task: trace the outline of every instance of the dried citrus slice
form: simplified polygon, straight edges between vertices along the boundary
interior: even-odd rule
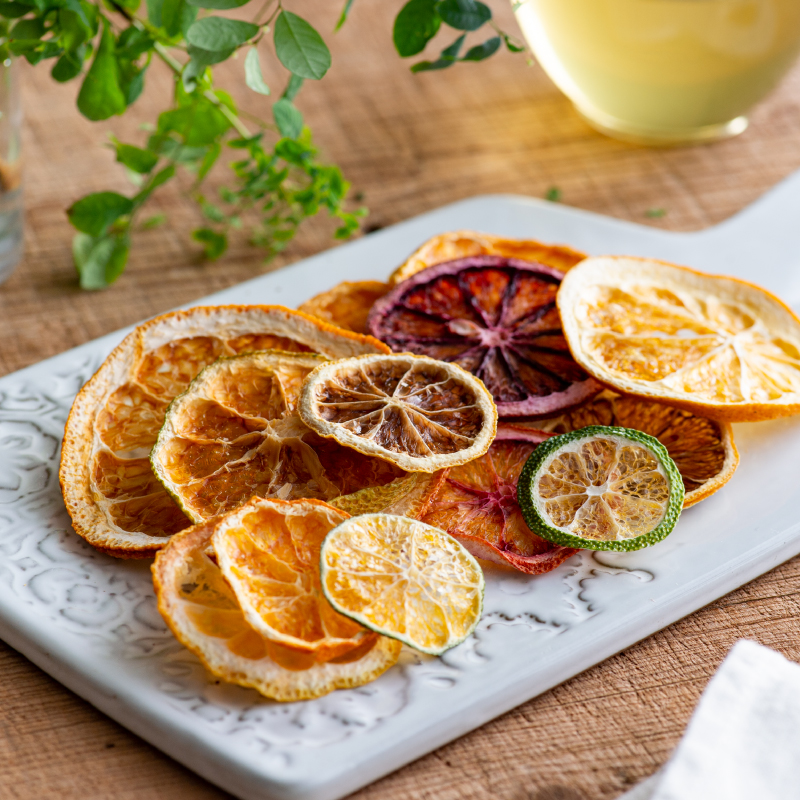
[[[634,550],[651,545],[665,538],[675,527],[683,505],[684,489],[679,471],[662,444],[655,438],[639,431],[612,426],[590,426],[550,438],[536,449],[523,468],[518,485],[518,499],[525,520],[535,533],[559,545],[597,550]]]
[[[724,421],[755,421],[800,413],[800,320],[777,298],[757,286],[736,279],[711,275],[649,259],[620,257],[588,258],[567,275],[558,294],[558,304],[569,346],[579,364],[598,379],[621,392],[652,398]]]
[[[346,513],[317,500],[288,501],[255,499],[222,518],[215,527],[212,542],[221,572],[233,590],[249,625],[266,638],[284,645],[315,654],[319,661],[329,661],[363,644],[365,638],[374,638],[374,634],[354,621],[335,612],[321,592],[319,570],[321,544],[328,532],[350,516]]]
[[[365,637],[361,646],[327,662],[319,660],[318,655],[282,645],[264,637],[249,625],[233,591],[216,563],[207,554],[218,519],[189,528],[174,536],[165,548],[158,553],[153,568],[154,583],[160,612],[175,635],[184,645],[198,656],[211,673],[227,681],[253,688],[275,700],[289,702],[315,698],[337,689],[359,686],[377,678],[397,661],[401,648],[400,643],[385,637]]]
[[[299,306],[299,310],[345,329],[360,333],[367,333],[366,323],[369,310],[376,300],[388,292],[390,285],[377,281],[344,281],[325,292],[318,294]]]
[[[424,522],[445,531],[458,540],[476,557],[515,568],[528,574],[540,574],[555,568],[577,551],[571,548],[558,546],[532,532],[523,518],[517,499],[517,484],[522,468],[539,443],[549,438],[546,434],[538,436],[526,436],[526,432],[507,432],[502,424],[498,428],[498,436],[484,455],[466,464],[451,468],[440,489],[420,519]],[[509,434],[501,439],[501,432]]]
[[[498,429],[498,436],[520,436],[524,430],[533,435],[532,427],[543,433],[560,434],[592,425],[616,426],[638,430],[655,437],[663,444],[680,471],[685,490],[684,509],[711,495],[729,481],[738,466],[739,458],[730,424],[712,420],[685,410],[637,397],[620,395],[607,390],[582,406],[557,417],[505,426],[502,433]]]
[[[491,398],[482,382],[459,367],[429,358],[406,354],[355,357],[322,364],[309,375],[303,386],[300,402],[300,414],[304,422],[316,432],[364,454],[386,460],[410,472],[433,472],[468,461],[486,452],[495,434],[497,413]]]
[[[465,640],[478,624],[482,611],[484,580],[480,567],[467,550],[443,531],[410,518],[385,514],[369,514],[350,518],[331,531],[323,542],[321,558],[321,581],[325,595],[336,610],[377,632],[396,639],[426,653],[437,655]]]
[[[521,240],[505,238],[489,234],[466,230],[443,233],[433,237],[424,243],[399,267],[390,275],[389,284],[394,286],[422,270],[434,265],[471,256],[493,255],[539,263],[565,272],[585,258],[584,254],[562,245],[549,245],[533,240]]]
[[[545,265],[497,256],[477,256],[444,263],[417,273],[397,286],[373,305],[368,322],[370,331],[396,351],[417,353],[457,364],[481,378],[493,396],[501,417],[548,414],[578,404],[599,391],[601,387],[574,362],[564,338],[555,301],[562,273]]]
[[[389,513],[418,519],[424,514],[432,501],[439,491],[448,473],[447,469],[434,473],[410,473],[382,486],[365,488],[350,494],[343,495],[330,501],[330,505],[340,509],[353,516],[368,513]]]
[[[66,427],[60,470],[61,489],[76,532],[96,547],[119,557],[147,557],[165,545],[170,535],[188,525],[188,520],[153,475],[147,458],[161,428],[167,406],[205,366],[222,356],[271,348],[293,351],[315,351],[334,358],[389,350],[375,339],[341,330],[306,315],[278,306],[204,306],[166,314],[137,327],[112,353],[76,397]]]

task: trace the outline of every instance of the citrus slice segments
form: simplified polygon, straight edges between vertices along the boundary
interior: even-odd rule
[[[639,431],[612,426],[589,426],[550,438],[538,447],[523,468],[518,485],[518,499],[522,513],[529,527],[540,536],[562,546],[601,550],[631,551],[652,545],[666,537],[675,527],[683,505],[684,489],[679,471],[662,444],[655,438]]]
[[[428,654],[438,655],[464,641],[476,627],[482,613],[484,578],[479,565],[465,548],[443,531],[407,517],[384,514],[368,514],[348,519],[330,532],[322,544],[320,572],[323,592],[336,610],[378,633],[394,638]]]
[[[800,413],[800,320],[779,299],[755,285],[732,278],[710,275],[651,259],[608,256],[587,259],[565,276],[557,300],[569,346],[577,362],[597,379],[620,392],[651,398],[723,421],[755,421]]]
[[[532,532],[524,520],[517,499],[517,483],[524,465],[539,443],[549,438],[547,434],[535,436],[518,435],[512,432],[506,437],[505,425],[499,424],[497,436],[486,454],[468,463],[450,469],[439,491],[420,518],[425,523],[444,530],[456,539],[475,557],[514,568],[529,575],[541,574],[556,568],[578,550],[558,546]]]
[[[656,438],[664,445],[680,472],[685,489],[684,508],[689,507],[713,494],[729,481],[738,466],[739,458],[730,424],[716,421],[689,411],[638,397],[626,396],[607,390],[579,408],[565,412],[557,417],[505,426],[503,435],[523,436],[526,429],[529,435],[561,434],[591,425],[615,426],[639,430]]]
[[[447,469],[434,473],[411,473],[378,487],[368,487],[331,500],[329,504],[354,516],[367,513],[387,513],[419,519],[426,511],[439,491],[448,473]]]
[[[373,305],[368,322],[370,332],[397,352],[411,352],[458,364],[481,379],[493,396],[501,417],[543,415],[576,405],[600,391],[600,387],[573,359],[561,330],[561,323],[555,301],[562,273],[545,265],[497,256],[475,256],[441,264],[419,272],[401,283]]]
[[[273,347],[291,351],[315,351],[331,357],[343,357],[372,352],[387,352],[389,348],[372,338],[341,330],[309,316],[278,306],[213,306],[168,313],[138,326],[111,354],[77,395],[66,425],[59,475],[64,499],[77,533],[97,548],[119,557],[149,557],[166,544],[170,535],[188,525],[188,520],[151,473],[146,461],[158,435],[168,405],[204,367],[221,357]]]
[[[316,295],[301,305],[298,310],[323,320],[344,329],[363,334],[367,334],[367,317],[370,309],[374,302],[389,291],[389,285],[379,281],[343,281],[329,290]]]
[[[468,461],[486,452],[495,434],[497,413],[491,397],[482,382],[458,366],[415,355],[398,354],[355,357],[322,364],[309,375],[303,386],[300,402],[300,416],[311,429],[361,453],[388,461],[409,472],[433,472]]]
[[[227,681],[255,689],[267,697],[284,703],[320,697],[336,689],[360,686],[377,678],[398,660],[401,644],[387,637],[365,638],[363,646],[350,651],[343,656],[326,662],[318,660],[315,654],[287,647],[262,636],[249,625],[232,590],[215,561],[207,555],[216,524],[216,520],[181,531],[157,555],[152,570],[159,610],[177,639],[197,656],[212,674]]]
[[[369,458],[316,435],[304,424],[297,413],[302,382],[317,367],[327,362],[323,355],[266,351],[222,359],[207,367],[170,406],[151,457],[153,471],[190,519],[196,523],[229,511],[255,496],[291,500],[305,498],[328,500],[369,487],[381,486],[405,475],[403,471],[384,461]]]
[[[389,279],[390,286],[394,286],[420,271],[433,265],[473,256],[493,255],[539,263],[565,272],[585,258],[584,254],[562,245],[549,245],[533,240],[522,240],[505,238],[489,234],[466,230],[461,230],[437,235],[426,241],[399,267],[393,272]]]
[[[283,645],[315,654],[318,661],[328,661],[362,645],[366,637],[375,637],[366,628],[335,612],[321,592],[319,572],[321,544],[328,532],[350,516],[346,513],[316,500],[287,501],[254,499],[221,519],[215,527],[212,542],[219,566],[250,626],[264,637]]]

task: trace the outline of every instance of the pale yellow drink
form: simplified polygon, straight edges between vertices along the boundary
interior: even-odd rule
[[[746,125],[745,113],[776,85],[800,51],[800,0],[524,0],[515,4],[517,19],[538,61],[559,87],[593,125],[613,135],[648,142],[673,142],[715,138],[740,132]]]

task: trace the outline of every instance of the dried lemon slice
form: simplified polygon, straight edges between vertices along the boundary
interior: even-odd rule
[[[480,380],[456,365],[410,354],[356,357],[323,364],[308,376],[303,386],[300,402],[300,416],[307,425],[322,436],[329,437],[362,453],[389,461],[410,472],[432,472],[468,461],[486,452],[494,436],[497,422],[497,411],[490,394]]]
[[[564,277],[557,298],[565,335],[575,360],[591,375],[621,392],[650,398],[728,422],[753,421],[800,413],[800,320],[777,298],[757,286],[736,279],[710,275],[650,259],[619,257],[588,258]]]
[[[437,655],[460,643],[473,631],[481,616],[484,587],[483,573],[472,555],[454,539],[439,529],[405,517],[382,514],[368,514],[348,519],[330,532],[323,543],[320,568],[323,592],[336,610],[375,631],[403,642],[425,653]]]
[[[65,502],[76,532],[96,547],[119,557],[147,557],[165,545],[171,535],[189,523],[151,471],[148,456],[160,430],[167,406],[205,366],[223,356],[272,348],[291,351],[315,351],[334,358],[372,352],[388,352],[388,348],[377,340],[341,330],[306,315],[278,306],[218,306],[197,308],[165,314],[136,328],[112,353],[76,397],[66,427],[59,475]]]
[[[473,256],[493,255],[519,259],[539,263],[565,272],[585,258],[584,254],[562,245],[549,245],[533,240],[522,240],[505,238],[489,234],[466,230],[462,230],[437,235],[426,241],[399,267],[393,272],[389,279],[390,286],[394,286],[420,271],[433,265]]]
[[[365,638],[361,646],[334,660],[322,662],[313,654],[285,646],[262,636],[249,625],[232,590],[217,565],[207,554],[217,520],[190,528],[177,534],[157,556],[152,569],[159,610],[178,640],[198,656],[211,673],[225,680],[254,689],[275,700],[289,702],[315,698],[337,689],[360,686],[377,678],[398,660],[401,644],[387,637]]]
[[[302,381],[326,359],[316,354],[297,354],[267,351],[219,360],[202,371],[185,392],[171,404],[151,457],[154,472],[192,521],[199,522],[232,509],[254,496],[288,499],[309,498],[328,500],[368,487],[381,486],[405,475],[398,467],[362,455],[316,435],[299,418],[297,408]]]
[[[389,291],[389,285],[379,281],[345,281],[338,284],[331,289],[315,296],[301,305],[298,310],[316,317],[345,329],[360,333],[367,333],[367,316],[374,302]]]
[[[675,527],[683,505],[684,489],[679,471],[662,444],[653,437],[636,430],[606,426],[589,426],[582,429],[550,438],[536,449],[522,470],[518,485],[518,499],[525,521],[535,533],[559,545],[597,550],[634,550],[651,545],[665,538]]]

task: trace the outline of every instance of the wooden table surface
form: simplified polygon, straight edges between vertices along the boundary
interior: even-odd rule
[[[331,40],[334,68],[321,84],[307,84],[298,100],[326,157],[339,164],[372,211],[367,225],[385,226],[459,199],[490,192],[509,192],[541,197],[555,185],[567,204],[624,219],[679,230],[698,229],[720,221],[744,207],[800,166],[800,65],[753,114],[751,128],[738,139],[703,147],[668,150],[643,149],[606,139],[588,129],[537,66],[526,66],[524,57],[503,53],[484,64],[464,64],[447,71],[413,76],[391,50],[391,22],[401,0],[357,0],[349,24]],[[743,637],[755,639],[800,660],[799,557],[632,648],[354,795],[361,800],[393,799],[446,800],[599,800],[613,797],[662,766],[678,739],[704,686],[734,641]],[[76,85],[55,85],[46,65],[24,71],[27,224],[25,260],[0,291],[0,374],[8,373],[108,332],[330,247],[331,225],[323,219],[311,222],[282,258],[267,267],[242,236],[218,263],[203,263],[187,232],[199,223],[199,214],[177,187],[165,188],[152,205],[170,217],[165,227],[137,234],[128,270],[114,287],[103,293],[81,293],[75,279],[65,207],[87,192],[104,189],[129,190],[124,173],[103,145],[110,130],[129,142],[145,135],[137,126],[154,119],[170,89],[169,75],[153,65],[145,93],[127,118],[89,124],[75,110]],[[96,711],[0,641],[0,800],[156,800],[229,797]],[[332,0],[292,0],[289,7],[311,16],[321,30],[331,30],[340,4]],[[259,97],[243,89],[241,62],[220,68],[220,80],[246,108],[258,110]],[[264,48],[268,84],[282,85],[273,54]],[[498,0],[495,13],[514,29],[509,9]],[[665,208],[664,217],[649,220],[646,211]]]

